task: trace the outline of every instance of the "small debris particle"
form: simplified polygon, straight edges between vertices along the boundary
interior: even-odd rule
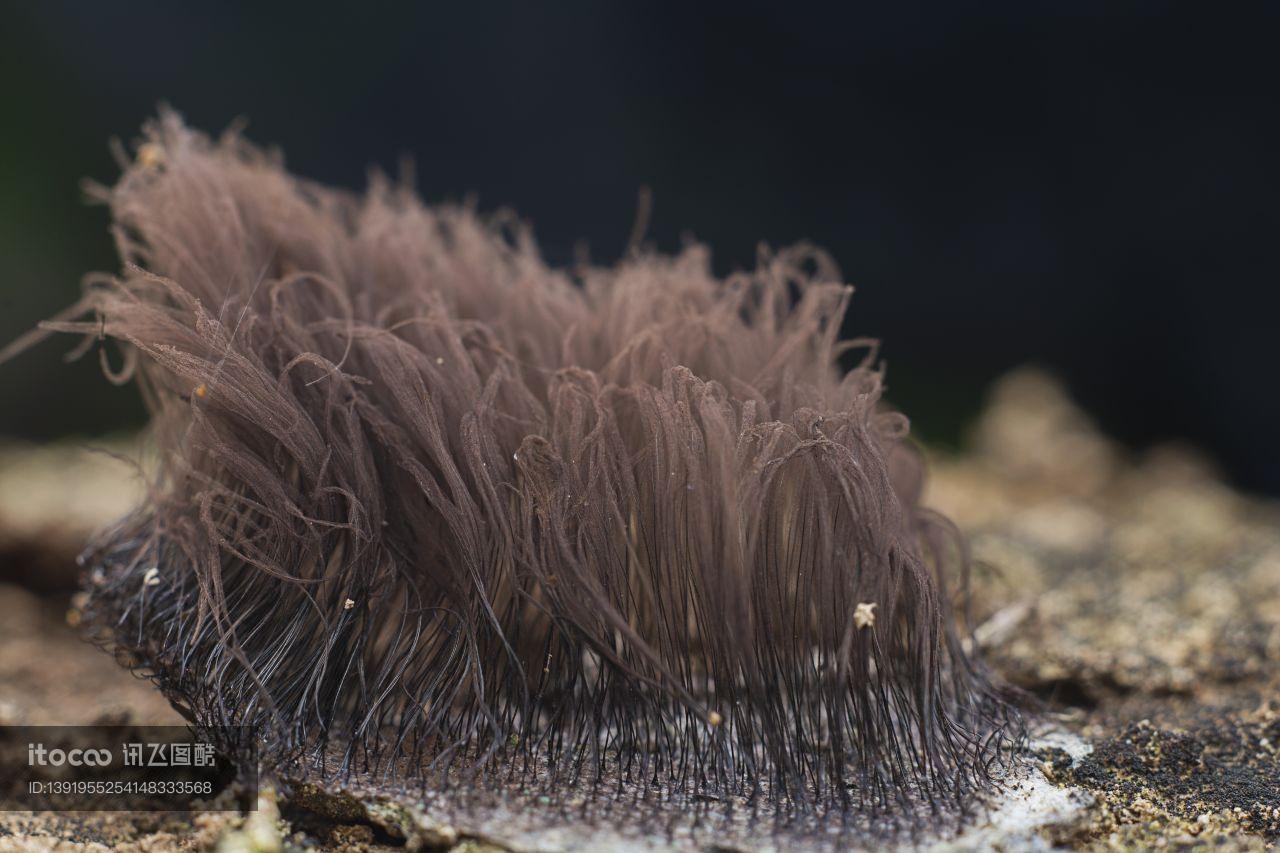
[[[160,167],[164,162],[164,150],[159,144],[152,142],[141,145],[137,152],[137,162],[143,167],[149,169],[154,169]]]
[[[707,716],[707,720],[710,725],[714,727],[717,727],[721,725],[723,721],[722,715],[716,711],[710,711]]]
[[[208,391],[206,383],[201,383],[194,388],[194,395],[199,398],[203,398],[207,396]]]
[[[159,571],[157,567],[150,567],[145,573],[143,579],[143,586],[152,586],[160,584]]]
[[[352,598],[347,598],[343,604],[344,610],[349,610],[354,607],[356,602]]]
[[[856,628],[860,630],[874,626],[876,621],[875,609],[878,604],[867,602],[861,602],[856,605],[853,620]]]

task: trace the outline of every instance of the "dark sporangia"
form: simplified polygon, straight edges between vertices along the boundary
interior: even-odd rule
[[[115,382],[136,381],[150,410],[158,463],[147,501],[88,553],[86,623],[202,727],[251,722],[264,734],[266,760],[306,766],[322,754],[338,759],[329,769],[438,781],[513,779],[548,789],[594,785],[603,797],[641,785],[825,810],[952,808],[983,787],[1018,727],[1016,715],[966,652],[964,544],[945,520],[919,507],[923,471],[904,417],[881,403],[882,372],[873,342],[837,340],[850,292],[822,253],[807,247],[762,254],[756,271],[717,278],[701,245],[672,256],[634,249],[616,266],[555,270],[542,261],[526,228],[510,217],[483,218],[467,207],[425,207],[408,189],[377,178],[362,197],[289,176],[278,160],[231,133],[215,143],[167,112],[154,122],[115,187],[94,190],[110,208],[124,271],[89,278],[83,300],[44,329],[85,335]],[[839,357],[852,351],[862,363],[842,373]]]

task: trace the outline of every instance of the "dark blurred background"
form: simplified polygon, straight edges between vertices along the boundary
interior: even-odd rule
[[[83,205],[79,178],[115,179],[107,138],[130,139],[160,99],[174,104],[193,125],[217,132],[238,115],[248,117],[250,138],[283,147],[295,172],[357,188],[371,163],[393,170],[402,153],[415,155],[420,188],[430,200],[477,194],[483,208],[512,206],[533,223],[546,257],[564,263],[583,239],[596,260],[616,259],[627,242],[640,185],[652,187],[656,202],[649,238],[672,251],[687,231],[712,245],[720,272],[753,265],[756,245],[810,239],[828,248],[857,289],[847,331],[883,337],[891,394],[930,441],[955,442],[991,380],[1011,367],[1032,362],[1055,369],[1108,430],[1136,447],[1172,437],[1208,449],[1240,486],[1280,494],[1280,411],[1271,291],[1277,283],[1277,6],[990,2],[824,9],[787,3],[580,3],[364,4],[6,3],[0,6],[0,343],[72,301],[84,271],[116,268],[103,210]],[[94,359],[61,365],[72,340],[54,340],[0,368],[0,433],[38,438],[99,433],[141,421],[135,391],[105,384]]]

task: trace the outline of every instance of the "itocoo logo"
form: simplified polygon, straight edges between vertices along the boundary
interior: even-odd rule
[[[28,744],[28,760],[29,766],[106,766],[111,765],[112,753],[109,749],[75,749],[67,750],[57,749],[47,750],[44,744]]]

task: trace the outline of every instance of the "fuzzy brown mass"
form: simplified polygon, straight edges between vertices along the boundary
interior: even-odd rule
[[[883,374],[870,342],[837,340],[850,293],[825,255],[805,246],[762,256],[756,271],[717,279],[701,245],[672,256],[636,250],[616,266],[558,270],[542,261],[527,229],[512,217],[483,218],[467,207],[427,207],[408,189],[377,179],[362,197],[303,181],[234,133],[214,142],[163,113],[114,188],[99,190],[111,211],[124,271],[91,278],[83,301],[45,328],[121,343],[120,368],[103,359],[113,380],[135,380],[149,406],[160,465],[142,508],[102,536],[89,557],[87,623],[204,728],[253,723],[265,734],[267,760],[302,766],[327,753],[349,770],[387,770],[407,779],[492,780],[495,774],[546,787],[614,782],[776,803],[906,811],[914,804],[956,805],[983,785],[1017,719],[961,645],[965,548],[948,523],[918,506],[923,473],[903,416],[880,403]],[[861,365],[842,373],[840,354],[864,348]]]

